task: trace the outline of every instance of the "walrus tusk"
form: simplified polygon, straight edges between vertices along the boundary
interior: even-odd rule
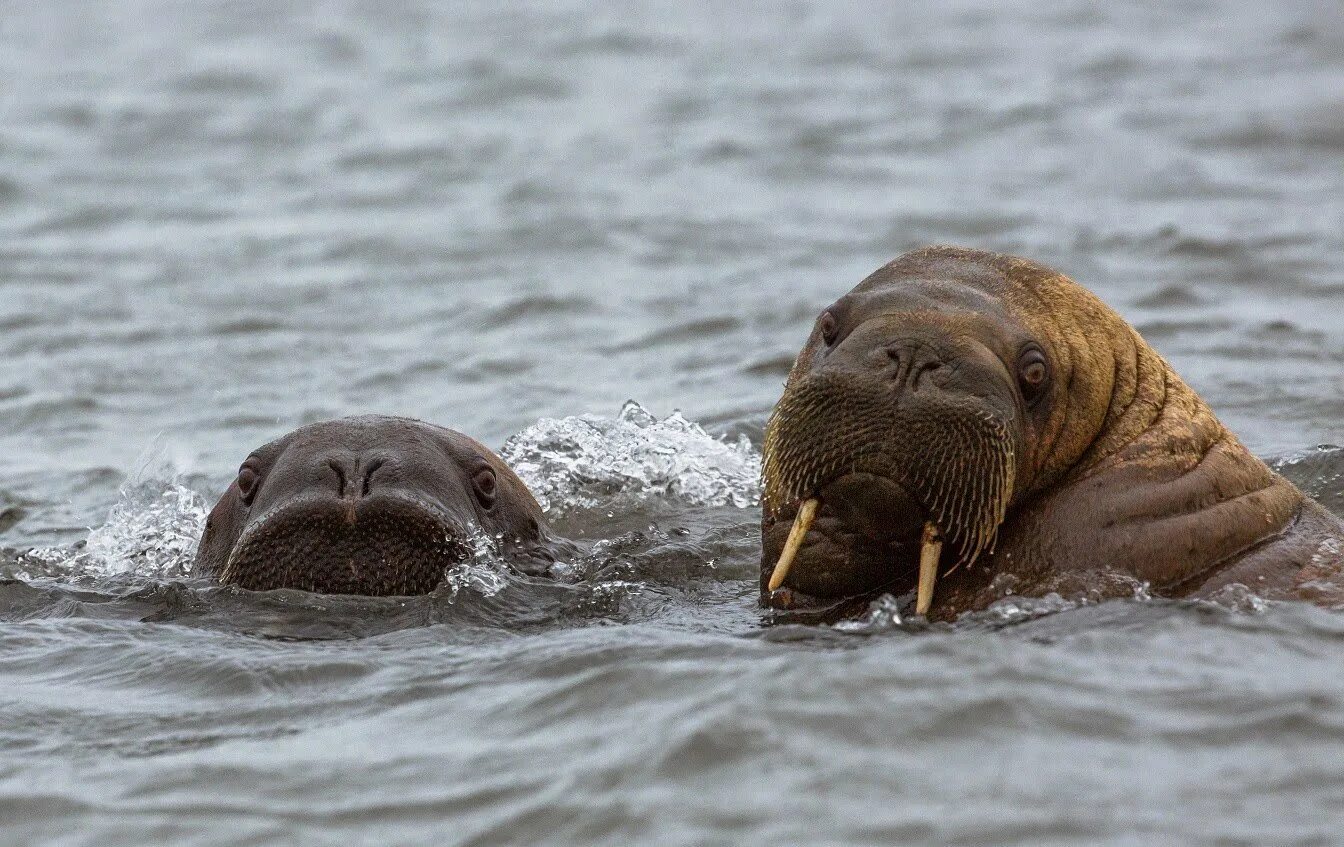
[[[924,528],[921,547],[917,591],[916,614],[923,616],[927,614],[931,606],[938,573],[938,567],[942,546],[942,539],[937,527],[933,522],[927,522]]]
[[[820,501],[815,498],[809,498],[802,503],[791,529],[783,550],[771,575],[768,585],[770,591],[776,590],[783,582],[787,575],[813,521]]]

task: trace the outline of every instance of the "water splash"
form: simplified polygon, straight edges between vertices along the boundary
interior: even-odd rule
[[[744,436],[732,442],[710,436],[702,427],[676,412],[660,420],[634,401],[627,401],[615,419],[592,415],[540,420],[507,441],[500,453],[527,484],[547,511],[595,507],[615,499],[641,501],[652,498],[672,498],[695,505],[749,507],[759,503],[761,458]]]
[[[500,538],[492,538],[473,523],[468,528],[468,538],[471,544],[470,555],[465,559],[449,567],[445,575],[445,583],[448,599],[455,600],[461,591],[470,591],[485,597],[493,597],[503,590],[509,582],[509,568],[498,553]]]
[[[551,570],[555,580],[542,580],[547,590],[565,592],[571,596],[571,610],[590,618],[620,616],[624,603],[640,594],[647,587],[644,583],[611,576],[610,560],[600,554],[592,554],[572,563],[556,563]],[[472,550],[466,559],[447,568],[443,585],[439,590],[449,603],[468,598],[492,598],[512,586],[516,588],[531,580],[513,569],[501,553],[503,536],[490,536],[473,524],[467,528]],[[605,578],[594,571],[598,560],[608,566]]]
[[[1226,608],[1231,611],[1246,614],[1262,614],[1270,608],[1270,603],[1247,586],[1240,583],[1231,583],[1215,591],[1206,598],[1205,602]]]
[[[861,619],[840,621],[832,625],[835,630],[843,632],[861,634],[872,634],[905,627],[900,610],[901,604],[898,598],[888,593],[885,593],[871,603],[865,615]]]
[[[174,579],[189,576],[208,512],[202,496],[182,483],[184,462],[159,435],[137,461],[119,491],[119,497],[101,526],[91,529],[85,543],[71,547],[34,548],[21,555],[19,563],[38,573],[66,572],[102,577],[131,574],[159,579]],[[17,578],[30,578],[33,574],[27,569]]]
[[[995,623],[1004,624],[1013,624],[1074,609],[1082,605],[1082,601],[1069,600],[1056,593],[1052,592],[1040,597],[1011,597],[996,601],[984,610],[984,618]]]
[[[104,524],[90,532],[85,549],[71,562],[87,571],[106,576],[124,572],[163,579],[181,578],[189,575],[208,512],[200,495],[177,482],[147,482],[122,487],[120,500],[111,510]]]

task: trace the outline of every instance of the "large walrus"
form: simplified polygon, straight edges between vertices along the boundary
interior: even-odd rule
[[[1344,601],[1344,523],[1253,456],[1135,330],[1090,292],[1052,269],[1021,258],[953,247],[930,247],[905,254],[874,273],[821,314],[766,428],[764,452],[762,602],[775,608],[857,610],[863,598],[916,591],[916,612],[946,620],[1011,594],[1038,596],[1054,591],[1097,599],[1131,593],[1143,582],[1155,596],[1204,597],[1239,582],[1261,597]]]
[[[409,595],[428,593],[440,584],[451,566],[467,558],[481,537],[499,540],[501,554],[521,571],[545,571],[565,543],[549,537],[541,508],[521,480],[488,448],[460,433],[412,419],[367,415],[307,425],[254,451],[209,516],[196,561],[196,572],[249,589],[293,588],[326,593],[376,595]]]

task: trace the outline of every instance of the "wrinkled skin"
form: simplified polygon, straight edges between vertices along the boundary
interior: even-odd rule
[[[1142,582],[1161,596],[1206,596],[1237,582],[1263,596],[1343,602],[1344,524],[1254,457],[1125,321],[1085,289],[1051,269],[1020,258],[952,247],[932,247],[908,253],[880,269],[825,311],[797,360],[765,433],[762,602],[775,608],[852,614],[878,593],[905,594],[916,584],[922,527],[932,521],[946,539],[930,618],[947,620],[1011,594],[1037,596],[1052,592],[1095,599],[1128,595]],[[770,593],[767,583],[803,498],[819,497],[821,509],[782,587]]]
[[[474,440],[452,430],[405,418],[369,416],[330,421],[303,427],[254,451],[241,466],[239,475],[209,515],[195,565],[197,573],[252,590],[291,588],[333,594],[408,595],[427,593],[441,583],[449,567],[472,554],[472,530],[502,540],[501,551],[512,564],[527,572],[544,572],[565,544],[548,537],[541,508],[521,481],[495,454]]]

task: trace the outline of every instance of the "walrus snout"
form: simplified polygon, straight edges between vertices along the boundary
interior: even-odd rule
[[[763,599],[781,587],[825,599],[868,591],[918,588],[917,611],[926,613],[942,566],[973,562],[993,541],[1015,491],[1024,405],[1005,360],[1021,348],[1021,337],[987,332],[983,316],[967,311],[955,297],[936,308],[933,298],[917,298],[908,310],[896,311],[888,301],[861,296],[828,309],[799,359],[767,427],[764,451],[766,550],[763,560]],[[791,510],[799,516],[781,543],[774,540],[783,530],[773,529]],[[951,549],[944,564],[944,541]]]
[[[219,577],[222,582],[253,590],[292,588],[324,593],[379,596],[421,594],[433,590],[443,579],[448,568],[466,558],[471,551],[467,528],[454,518],[409,495],[385,492],[367,493],[357,488],[355,495],[341,497],[320,493],[299,498],[253,521],[240,538]]]

